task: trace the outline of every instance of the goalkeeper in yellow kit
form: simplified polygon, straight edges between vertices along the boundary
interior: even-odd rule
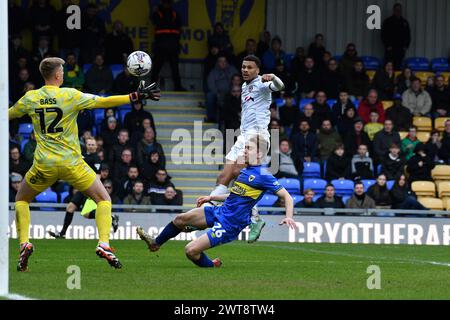
[[[28,260],[33,251],[33,246],[29,241],[30,210],[29,203],[40,193],[59,180],[64,180],[93,200],[97,203],[96,222],[99,234],[99,242],[95,253],[100,257],[106,259],[111,266],[120,269],[122,265],[109,245],[109,238],[111,226],[111,200],[108,193],[95,173],[83,160],[79,143],[77,121],[78,112],[84,109],[105,108],[114,107],[146,99],[160,100],[160,90],[156,83],[147,86],[142,80],[137,91],[128,95],[101,97],[84,93],[72,88],[60,88],[64,79],[64,67],[65,61],[59,58],[46,58],[40,63],[39,70],[46,84],[40,89],[27,92],[9,111],[9,120],[27,115],[31,117],[37,143],[33,164],[21,184],[16,196],[16,222],[20,245],[20,255],[17,267],[17,271],[26,271],[28,266]]]

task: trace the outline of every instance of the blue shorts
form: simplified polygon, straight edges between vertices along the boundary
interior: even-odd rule
[[[210,241],[211,247],[215,247],[219,245],[228,243],[233,241],[237,239],[240,233],[245,227],[239,226],[231,223],[225,218],[221,215],[220,211],[221,207],[209,206],[204,207],[204,212],[208,228],[211,228],[206,233]]]

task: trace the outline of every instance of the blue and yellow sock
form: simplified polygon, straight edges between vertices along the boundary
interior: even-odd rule
[[[176,237],[176,236],[183,231],[179,229],[179,228],[175,226],[173,222],[170,222],[163,230],[160,234],[155,240],[158,245],[160,246],[172,238]]]

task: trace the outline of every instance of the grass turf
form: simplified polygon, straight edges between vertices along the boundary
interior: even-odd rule
[[[141,241],[117,241],[113,243],[124,266],[122,270],[115,270],[95,255],[96,242],[84,240],[34,240],[35,251],[29,262],[29,272],[23,273],[16,272],[17,241],[13,239],[10,243],[10,292],[38,299],[187,299],[342,299],[450,299],[450,263],[449,248],[441,246],[369,245],[331,244],[296,244],[259,242],[251,245],[241,242],[236,242],[207,251],[210,257],[220,256],[224,263],[222,269],[200,269],[186,259],[183,250],[185,242],[170,241],[156,254],[150,253]],[[369,275],[366,268],[371,265],[378,265],[381,269],[381,290],[367,290],[366,282]],[[66,285],[69,275],[66,270],[72,264],[81,268],[81,290],[69,290]],[[449,265],[436,265],[431,261],[441,262]]]

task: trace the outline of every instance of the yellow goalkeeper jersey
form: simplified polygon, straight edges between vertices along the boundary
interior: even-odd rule
[[[72,88],[61,88],[54,86],[43,86],[42,88],[27,92],[14,106],[9,109],[9,119],[19,118],[25,115],[29,115],[31,119],[37,143],[37,145],[34,155],[34,162],[42,165],[55,166],[60,166],[73,165],[82,161],[82,158],[78,134],[77,117],[80,110],[93,108],[100,97],[93,95],[84,93]]]

